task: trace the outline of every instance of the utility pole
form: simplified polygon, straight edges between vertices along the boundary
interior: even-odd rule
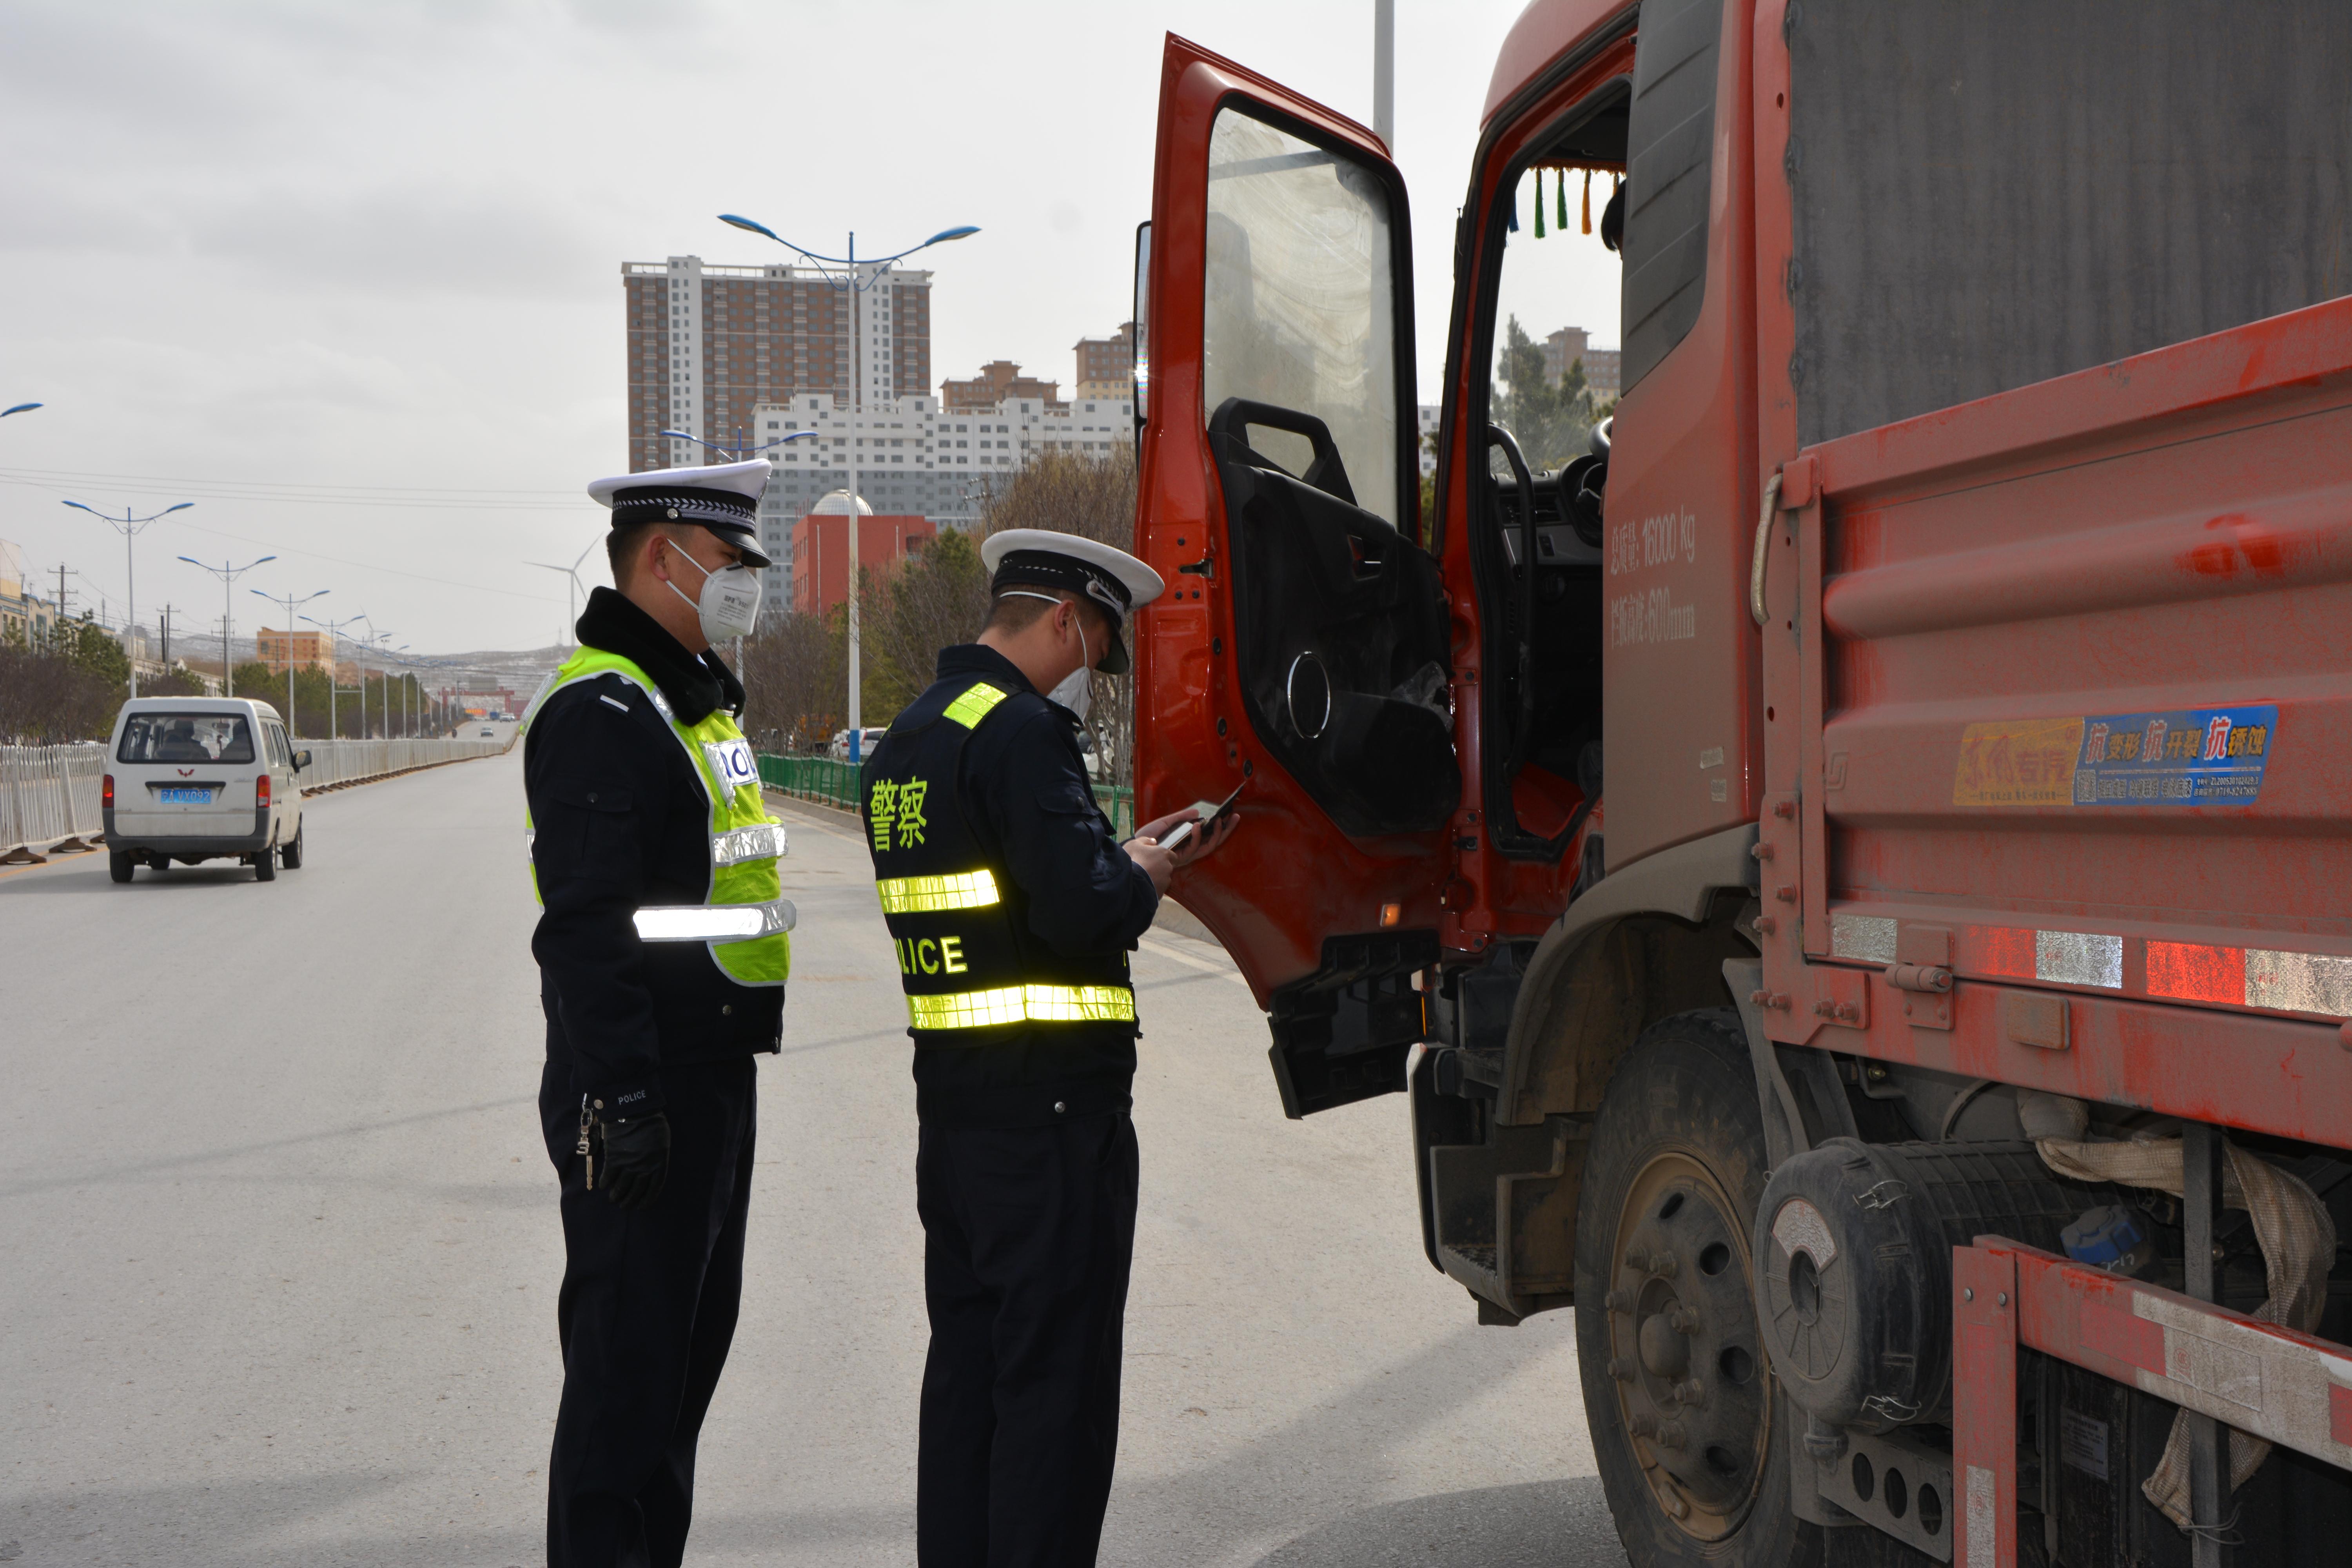
[[[1394,103],[1394,0],[1374,0],[1373,129],[1392,159],[1395,153]]]

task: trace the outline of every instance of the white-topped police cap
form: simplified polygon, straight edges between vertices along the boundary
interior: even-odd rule
[[[758,504],[772,473],[772,463],[762,458],[728,464],[649,470],[595,480],[587,488],[590,497],[612,510],[614,530],[652,521],[682,521],[702,526],[740,549],[744,564],[764,569],[772,563],[760,549],[757,526]]]
[[[1113,624],[1112,647],[1097,668],[1108,674],[1124,673],[1131,665],[1119,632],[1129,614],[1156,599],[1165,590],[1164,581],[1155,570],[1128,552],[1108,544],[1056,531],[1011,528],[991,535],[982,543],[982,560],[990,573],[992,596],[1017,585],[1065,589],[1083,594],[1103,609]]]

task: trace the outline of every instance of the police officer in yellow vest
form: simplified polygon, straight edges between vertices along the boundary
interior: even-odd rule
[[[594,589],[577,626],[581,646],[535,701],[524,725],[531,870],[543,911],[533,938],[548,1031],[540,1109],[559,1181],[567,1262],[557,1310],[565,1374],[550,1463],[550,1564],[678,1564],[688,1532],[698,1436],[729,1350],[738,1313],[754,1135],[754,1056],[778,1049],[793,910],[779,887],[785,833],[763,808],[753,756],[736,722],[744,689],[711,646],[751,631],[759,603],[756,510],[771,465],[758,461],[648,472],[597,481],[589,494],[613,510],[607,548],[616,589]]]
[[[924,1568],[1060,1568],[1094,1563],[1113,1476],[1124,1308],[1136,1217],[1138,1151],[1129,1116],[1138,1018],[1128,959],[1176,868],[1216,847],[1231,822],[1172,852],[1156,841],[1192,813],[1167,816],[1122,847],[1092,796],[1077,735],[1094,670],[1125,671],[1124,621],[1162,591],[1160,576],[1124,551],[1064,533],[1012,529],[984,542],[993,606],[976,644],[942,650],[936,682],[892,723],[861,777],[864,826],[908,999],[919,1117],[918,1206],[926,1232],[926,1291],[931,1334],[922,1393],[918,1482],[918,1557]]]

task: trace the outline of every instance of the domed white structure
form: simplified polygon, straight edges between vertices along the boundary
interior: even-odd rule
[[[804,515],[843,515],[848,510],[847,491],[837,488],[819,499]],[[874,515],[874,508],[860,495],[856,503],[858,514],[862,516]]]

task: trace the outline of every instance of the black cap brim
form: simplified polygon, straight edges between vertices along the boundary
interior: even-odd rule
[[[1096,668],[1102,673],[1109,675],[1127,674],[1132,667],[1124,641],[1121,628],[1114,625],[1110,636],[1109,647],[1103,659]]]

